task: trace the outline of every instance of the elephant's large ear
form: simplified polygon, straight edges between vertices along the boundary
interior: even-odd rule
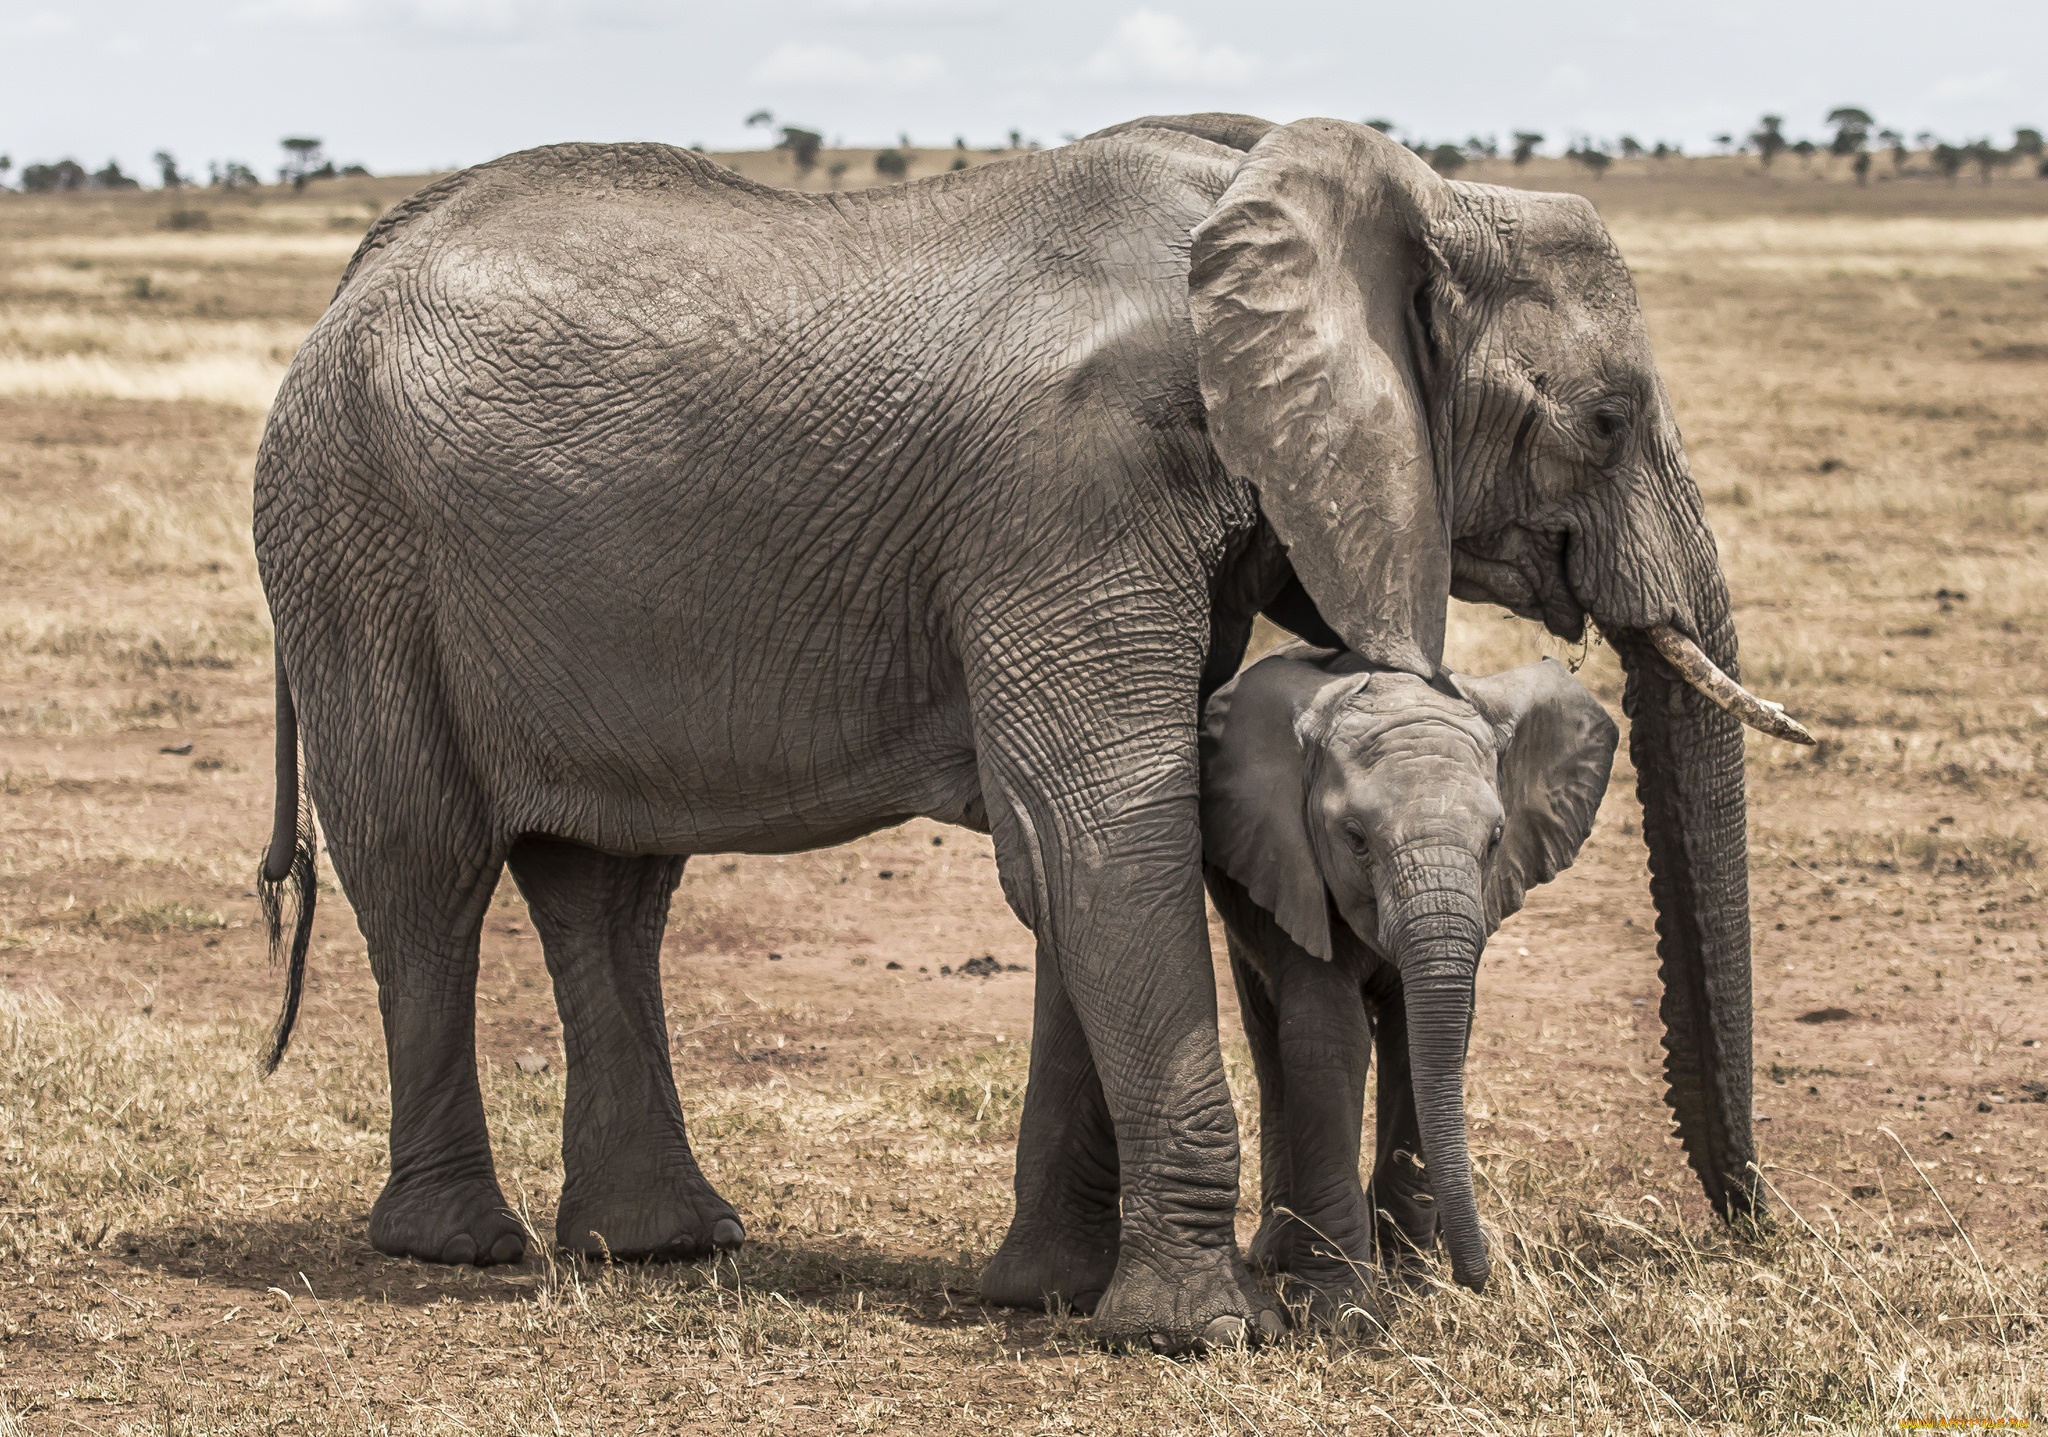
[[[1438,341],[1455,296],[1443,258],[1430,239],[1430,214],[1445,207],[1444,183],[1407,149],[1369,128],[1330,120],[1306,120],[1274,129],[1257,142],[1213,212],[1194,231],[1189,284],[1200,382],[1212,445],[1231,473],[1255,485],[1262,508],[1319,612],[1355,652],[1382,665],[1431,677],[1441,658],[1451,571],[1449,497],[1439,480],[1420,394],[1429,360],[1415,351]]]
[[[1500,738],[1500,797],[1505,815],[1504,834],[1487,882],[1488,931],[1521,908],[1527,888],[1549,881],[1572,863],[1589,834],[1608,783],[1619,730],[1602,705],[1563,665],[1549,659],[1485,678],[1452,675],[1452,684],[1494,727]]]
[[[1201,734],[1203,857],[1230,877],[1305,950],[1327,960],[1332,957],[1326,889],[1305,823],[1306,765],[1296,721],[1333,682],[1354,688],[1364,680],[1354,673],[1335,678],[1315,660],[1331,658],[1330,652],[1293,644],[1258,661],[1216,692],[1206,706]]]

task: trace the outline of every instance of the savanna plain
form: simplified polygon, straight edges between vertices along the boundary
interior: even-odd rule
[[[374,990],[346,901],[327,879],[296,1048],[268,1082],[253,1064],[277,998],[251,890],[272,788],[269,630],[249,542],[249,474],[266,402],[364,228],[417,181],[320,181],[303,193],[0,196],[0,1433],[799,1431],[1262,1433],[1867,1432],[1916,1418],[2048,1419],[2048,959],[2042,935],[2048,796],[2048,182],[1846,181],[1734,159],[1618,164],[1596,184],[1554,162],[1476,167],[1464,177],[1586,190],[1629,258],[1733,585],[1748,680],[1821,736],[1811,751],[1750,738],[1758,1147],[1774,1221],[1734,1232],[1708,1214],[1664,1119],[1653,925],[1626,753],[1587,851],[1498,933],[1482,967],[1468,1101],[1496,1279],[1481,1297],[1438,1283],[1389,1294],[1384,1328],[1184,1361],[1100,1351],[1083,1317],[984,1309],[974,1279],[1003,1232],[1029,1036],[1032,942],[1003,907],[986,838],[920,821],[823,853],[695,859],[676,898],[663,960],[676,1073],[701,1162],[747,1220],[745,1249],[704,1266],[586,1266],[535,1247],[518,1268],[443,1269],[377,1255],[364,1227],[384,1172],[387,1096]],[[477,1040],[502,1181],[537,1233],[552,1233],[564,1074],[540,945],[508,881],[484,937]],[[1493,612],[1457,610],[1452,662],[1482,672],[1555,651],[1619,713],[1619,668],[1599,642],[1570,649]],[[1218,994],[1247,1151],[1240,1232],[1257,1214],[1258,1105],[1226,975]]]

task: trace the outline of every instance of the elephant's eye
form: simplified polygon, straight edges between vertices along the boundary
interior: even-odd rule
[[[1348,821],[1343,828],[1344,839],[1348,848],[1355,857],[1362,859],[1366,857],[1368,852],[1367,836],[1360,825]]]
[[[1618,457],[1632,430],[1632,423],[1628,410],[1618,403],[1608,403],[1595,410],[1592,417],[1593,430],[1606,449],[1609,463]]]
[[[1504,823],[1497,823],[1490,836],[1488,846],[1489,853],[1497,850],[1504,836]]]

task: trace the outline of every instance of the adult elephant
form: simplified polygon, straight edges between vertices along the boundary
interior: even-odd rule
[[[1447,592],[1491,598],[1573,635],[1590,613],[1624,654],[1661,919],[1674,1108],[1701,1178],[1724,1211],[1749,1208],[1749,999],[1740,729],[1658,659],[1655,642],[1733,667],[1727,593],[1622,262],[1585,202],[1448,183],[1369,128],[1198,116],[886,191],[811,196],[755,186],[695,154],[657,145],[546,147],[453,175],[401,204],[369,233],[282,386],[258,456],[254,533],[277,633],[280,791],[265,893],[298,901],[275,1062],[291,1029],[315,888],[296,749],[377,976],[392,1081],[392,1173],[370,1219],[380,1249],[446,1261],[512,1261],[524,1240],[495,1180],[472,1049],[478,929],[503,866],[526,894],[555,984],[569,1068],[559,1240],[616,1255],[696,1254],[741,1240],[741,1225],[692,1158],[668,1058],[656,958],[669,900],[688,854],[826,845],[919,814],[992,831],[1005,897],[1040,940],[1036,1024],[1013,1228],[983,1287],[995,1301],[1093,1300],[1099,1331],[1174,1349],[1273,1321],[1234,1244],[1239,1139],[1219,1056],[1199,863],[1196,728],[1201,697],[1236,669],[1255,613],[1419,675],[1438,667]]]

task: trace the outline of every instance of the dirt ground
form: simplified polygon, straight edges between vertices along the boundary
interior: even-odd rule
[[[379,1256],[363,1233],[384,1169],[385,1097],[374,989],[343,895],[325,887],[298,1047],[267,1084],[252,1059],[281,991],[264,958],[250,882],[271,804],[269,631],[247,538],[249,469],[266,397],[365,224],[410,184],[357,181],[287,197],[0,196],[0,1141],[0,1431],[1070,1430],[1283,1431],[1865,1430],[1915,1416],[2038,1417],[2048,1262],[2048,1013],[2040,866],[2048,845],[2048,614],[2048,182],[1853,184],[1728,162],[1577,177],[1555,163],[1476,177],[1580,187],[1597,200],[1631,263],[1732,580],[1748,679],[1822,736],[1813,752],[1750,739],[1759,1150],[1780,1204],[1774,1233],[1730,1235],[1707,1215],[1662,1108],[1652,918],[1626,758],[1581,861],[1500,930],[1483,965],[1470,1088],[1474,1149],[1503,1275],[1485,1298],[1438,1290],[1398,1300],[1390,1332],[1181,1364],[1099,1352],[1080,1318],[983,1311],[973,1276],[1003,1234],[1030,1022],[1033,944],[1002,903],[986,838],[920,821],[818,854],[694,859],[678,893],[663,961],[678,1082],[705,1170],[743,1212],[751,1241],[738,1259],[697,1268],[595,1269],[537,1254],[515,1270],[451,1271]],[[558,1027],[536,937],[507,882],[485,932],[477,1036],[502,1180],[538,1232],[552,1231],[562,1074]],[[1452,662],[1485,672],[1545,651],[1571,657],[1619,716],[1619,668],[1598,643],[1570,654],[1517,621],[1459,607]],[[1218,997],[1248,1151],[1240,1232],[1257,1213],[1255,1101],[1226,973]]]

